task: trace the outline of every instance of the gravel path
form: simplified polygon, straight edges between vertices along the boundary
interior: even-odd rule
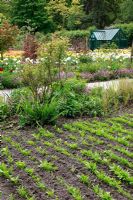
[[[112,86],[113,86],[117,89],[118,86],[121,80],[122,79],[118,79],[118,80],[105,81],[101,82],[87,83],[86,90],[88,90],[88,91],[93,88],[98,87],[104,87],[102,88],[107,89]],[[10,89],[12,90],[7,89],[9,90],[0,90],[0,98],[1,96],[4,100],[5,102],[9,96],[10,97],[12,91],[14,90]],[[130,79],[126,78],[128,79],[123,79],[123,81],[126,81],[133,82],[133,79]]]

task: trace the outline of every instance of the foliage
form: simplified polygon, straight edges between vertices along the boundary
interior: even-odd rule
[[[124,0],[120,6],[121,12],[120,14],[121,20],[127,23],[132,22],[133,20],[132,9],[133,11],[133,1],[131,0]]]
[[[0,102],[0,121],[2,121],[6,119],[6,118],[10,116],[11,113],[10,112],[9,106],[5,103]]]
[[[62,39],[53,38],[52,41],[48,42],[47,44],[40,47],[39,54],[41,56],[41,60],[40,63],[35,65],[35,67],[34,68],[34,64],[31,64],[25,65],[22,71],[21,75],[22,81],[25,85],[29,87],[35,99],[42,101],[44,101],[46,97],[47,94],[51,95],[52,93],[52,89],[54,82],[61,84],[61,79],[60,75],[62,70],[66,71],[66,65],[65,65],[63,60],[66,55],[66,51],[68,44],[68,40],[66,39],[60,38]]]
[[[35,60],[37,57],[37,51],[38,47],[37,40],[36,40],[34,35],[33,35],[30,34],[26,35],[26,37],[24,41],[24,55],[23,53],[24,58],[29,58],[33,60]]]
[[[126,35],[128,39],[129,43],[130,46],[132,44],[133,32],[133,23],[131,22],[129,23],[124,23],[114,24],[113,27],[120,28],[121,28]]]
[[[2,89],[5,88],[6,89],[17,88],[21,86],[21,82],[19,78],[18,78],[16,74],[8,72],[2,72],[4,73],[0,74],[0,80]]]
[[[51,21],[48,17],[46,9],[46,2],[43,0],[34,0],[36,1],[29,0],[25,0],[25,2],[22,1],[24,0],[13,0],[12,7],[11,20],[13,24],[17,24],[20,27],[24,27],[27,29],[31,28],[30,29],[30,31],[33,32],[41,31],[46,33],[51,30],[52,30],[52,26],[53,26]]]
[[[65,30],[56,33],[60,36],[65,36],[69,38],[69,39],[84,38],[88,37],[91,33],[91,31],[93,31],[97,28],[94,26],[89,27],[87,30],[77,30],[63,31]]]
[[[0,49],[1,59],[3,59],[3,53],[8,50],[9,47],[13,46],[13,45],[15,41],[16,36],[18,32],[18,30],[16,26],[14,26],[10,25],[7,21],[5,21],[1,24],[0,22]]]
[[[39,125],[50,124],[54,124],[59,115],[58,111],[56,107],[57,107],[57,102],[53,100],[50,102],[45,102],[45,104],[41,104],[41,103],[36,101],[30,102],[28,102],[30,101],[25,99],[19,106],[19,122],[21,126],[23,126],[27,124],[30,125],[41,124]]]
[[[120,0],[112,0],[114,1],[106,0],[108,1],[98,0],[90,1],[82,0],[81,2],[83,3],[84,9],[87,15],[89,15],[89,22],[90,22],[98,28],[105,28],[103,27],[110,25],[117,17],[118,12],[119,14],[119,6]]]
[[[121,105],[127,106],[129,103],[133,101],[133,86],[132,81],[129,81],[121,80],[119,84],[116,86],[114,85],[105,91],[103,97],[103,103],[104,109],[106,113],[111,112],[118,110]]]
[[[105,43],[100,46],[100,48],[107,49],[117,49],[119,47],[113,42],[111,43]]]
[[[11,7],[11,2],[10,1],[0,0],[0,15],[1,13],[4,17],[5,15],[5,18],[9,18],[10,17]]]

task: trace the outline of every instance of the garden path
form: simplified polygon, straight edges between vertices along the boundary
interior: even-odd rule
[[[97,87],[101,87],[105,89],[107,89],[112,86],[115,86],[113,87],[117,88],[119,84],[121,79],[117,79],[119,80],[114,80],[99,82],[87,83],[86,90],[87,91],[88,91],[93,88]],[[9,96],[10,97],[12,91],[14,91],[9,89],[7,90],[0,90],[0,98],[1,96],[4,100],[5,102]],[[127,81],[125,82],[129,81],[133,82],[133,79],[130,79],[126,78],[128,79],[123,79],[123,81]]]
[[[113,87],[117,89],[118,86],[121,80],[123,80],[124,83],[124,81],[129,82],[133,82],[133,79],[126,78],[128,79],[124,79],[112,80],[108,81],[98,82],[88,83],[86,88],[89,90],[89,89],[97,87],[101,87],[105,89],[108,89],[109,87]]]

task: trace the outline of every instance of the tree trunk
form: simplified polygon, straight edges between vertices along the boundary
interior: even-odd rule
[[[3,60],[4,59],[3,54],[3,52],[0,52],[1,56],[1,60]]]

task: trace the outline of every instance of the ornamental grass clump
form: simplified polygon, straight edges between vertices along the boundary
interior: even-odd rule
[[[128,106],[128,104],[133,102],[133,81],[129,79],[122,79],[124,80],[120,80],[118,84],[114,85],[106,90],[103,95],[103,105],[104,111],[105,113],[109,113],[115,111],[117,111],[120,107],[124,106]]]

